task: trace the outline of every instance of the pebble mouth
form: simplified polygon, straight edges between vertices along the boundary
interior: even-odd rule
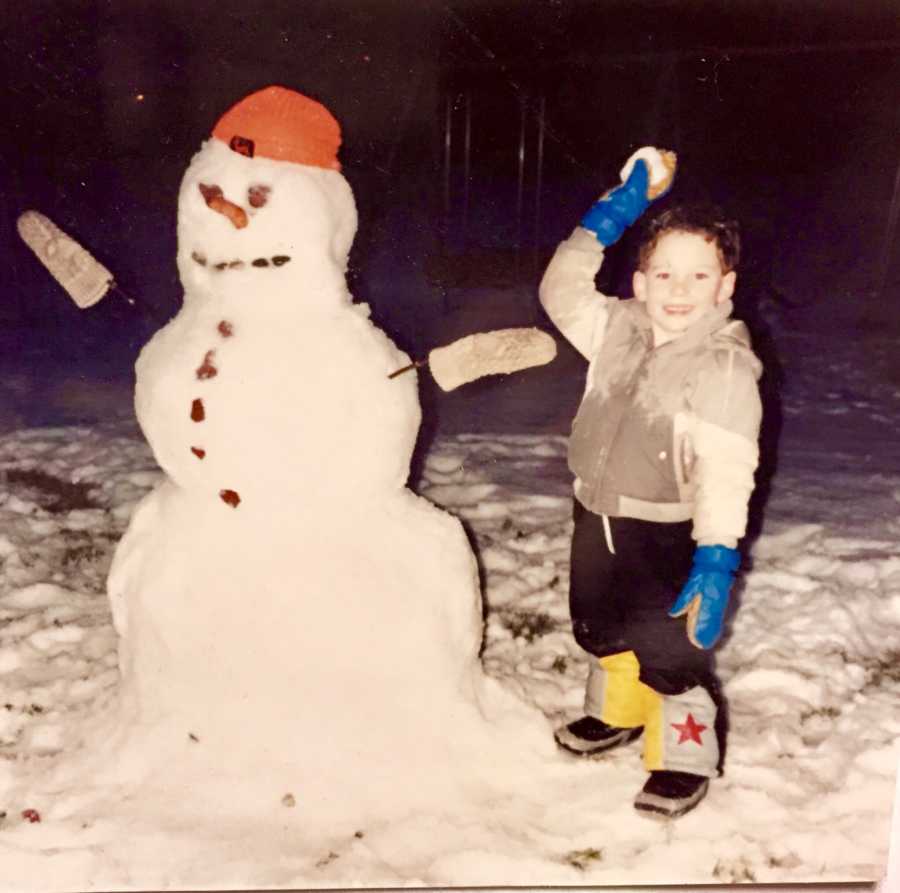
[[[193,251],[190,256],[194,262],[203,267],[209,267],[218,272],[234,269],[243,269],[248,263],[239,258],[229,261],[221,261],[210,265],[205,255],[197,251]],[[291,257],[287,255],[276,255],[271,257],[262,257],[253,259],[249,264],[254,268],[281,267],[291,261]]]

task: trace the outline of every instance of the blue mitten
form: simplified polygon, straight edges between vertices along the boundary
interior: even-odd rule
[[[594,233],[597,239],[604,247],[608,247],[618,241],[627,226],[633,224],[649,205],[647,194],[649,183],[649,172],[646,162],[639,158],[635,163],[631,173],[627,180],[595,202],[582,219],[580,225]]]
[[[740,563],[739,551],[720,545],[710,546],[699,546],[696,550],[688,580],[669,612],[669,616],[674,618],[687,613],[687,633],[692,644],[701,649],[710,649],[718,640],[722,631],[723,617],[727,606],[734,575]]]
[[[676,153],[647,146],[640,149],[629,158],[621,172],[622,184],[608,192],[595,203],[580,222],[582,227],[592,232],[603,246],[607,247],[617,242],[626,227],[634,223],[651,202],[665,194],[672,185],[677,162]]]

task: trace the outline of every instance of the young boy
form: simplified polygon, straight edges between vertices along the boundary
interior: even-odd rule
[[[611,299],[595,291],[594,278],[609,248],[671,181],[675,156],[641,149],[624,167],[621,185],[596,202],[569,239],[561,243],[541,280],[541,303],[562,334],[589,360],[585,393],[574,422],[569,445],[569,466],[575,476],[574,530],[571,551],[570,609],[576,642],[592,655],[583,717],[556,731],[557,744],[580,755],[598,754],[643,735],[643,763],[651,775],[633,804],[642,812],[675,818],[693,808],[703,797],[720,764],[711,649],[718,640],[734,574],[739,565],[738,541],[744,534],[757,461],[761,406],[756,382],[761,372],[744,323],[730,320],[739,249],[736,226],[703,209],[673,208],[659,215],[648,228],[633,278],[634,300]]]

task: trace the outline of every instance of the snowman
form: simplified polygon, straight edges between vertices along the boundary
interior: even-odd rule
[[[479,661],[483,617],[475,561],[460,523],[405,487],[420,418],[415,375],[389,376],[410,362],[370,320],[365,305],[354,305],[344,278],[357,220],[352,190],[339,171],[339,125],[322,104],[276,85],[245,98],[225,114],[186,171],[178,199],[178,268],[184,288],[184,307],[143,349],[136,366],[135,412],[165,478],[139,505],[115,555],[108,588],[120,644],[121,696],[115,739],[120,768],[149,769],[175,786],[201,778],[228,794],[229,809],[242,801],[262,807],[289,790],[291,799],[322,812],[407,807],[426,798],[451,798],[478,775],[490,775],[516,751],[548,752],[542,719],[484,676]]]

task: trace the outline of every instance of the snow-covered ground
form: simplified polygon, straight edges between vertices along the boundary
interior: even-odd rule
[[[91,888],[404,886],[875,881],[885,872],[900,732],[900,384],[880,375],[892,340],[872,336],[863,350],[857,340],[809,336],[798,326],[777,338],[785,367],[780,458],[730,635],[717,655],[731,717],[726,769],[700,808],[674,823],[653,822],[635,814],[630,801],[643,782],[637,743],[596,762],[559,755],[544,778],[521,778],[521,792],[502,800],[477,799],[465,815],[435,810],[321,842],[286,830],[275,813],[265,826],[245,826],[226,815],[206,826],[179,820],[177,803],[170,813],[117,826],[87,794],[91,781],[68,769],[80,730],[110,702],[117,686],[116,645],[104,591],[108,562],[136,502],[160,477],[152,457],[135,426],[127,421],[13,430],[0,437],[0,814],[0,889],[12,891]],[[578,714],[587,662],[568,631],[566,602],[571,503],[564,434],[577,386],[571,361],[564,357],[546,369],[461,389],[443,401],[441,423],[423,462],[417,490],[464,520],[477,550],[487,605],[484,662],[488,672],[540,709],[549,725]],[[53,769],[57,796],[48,796],[44,780]]]

